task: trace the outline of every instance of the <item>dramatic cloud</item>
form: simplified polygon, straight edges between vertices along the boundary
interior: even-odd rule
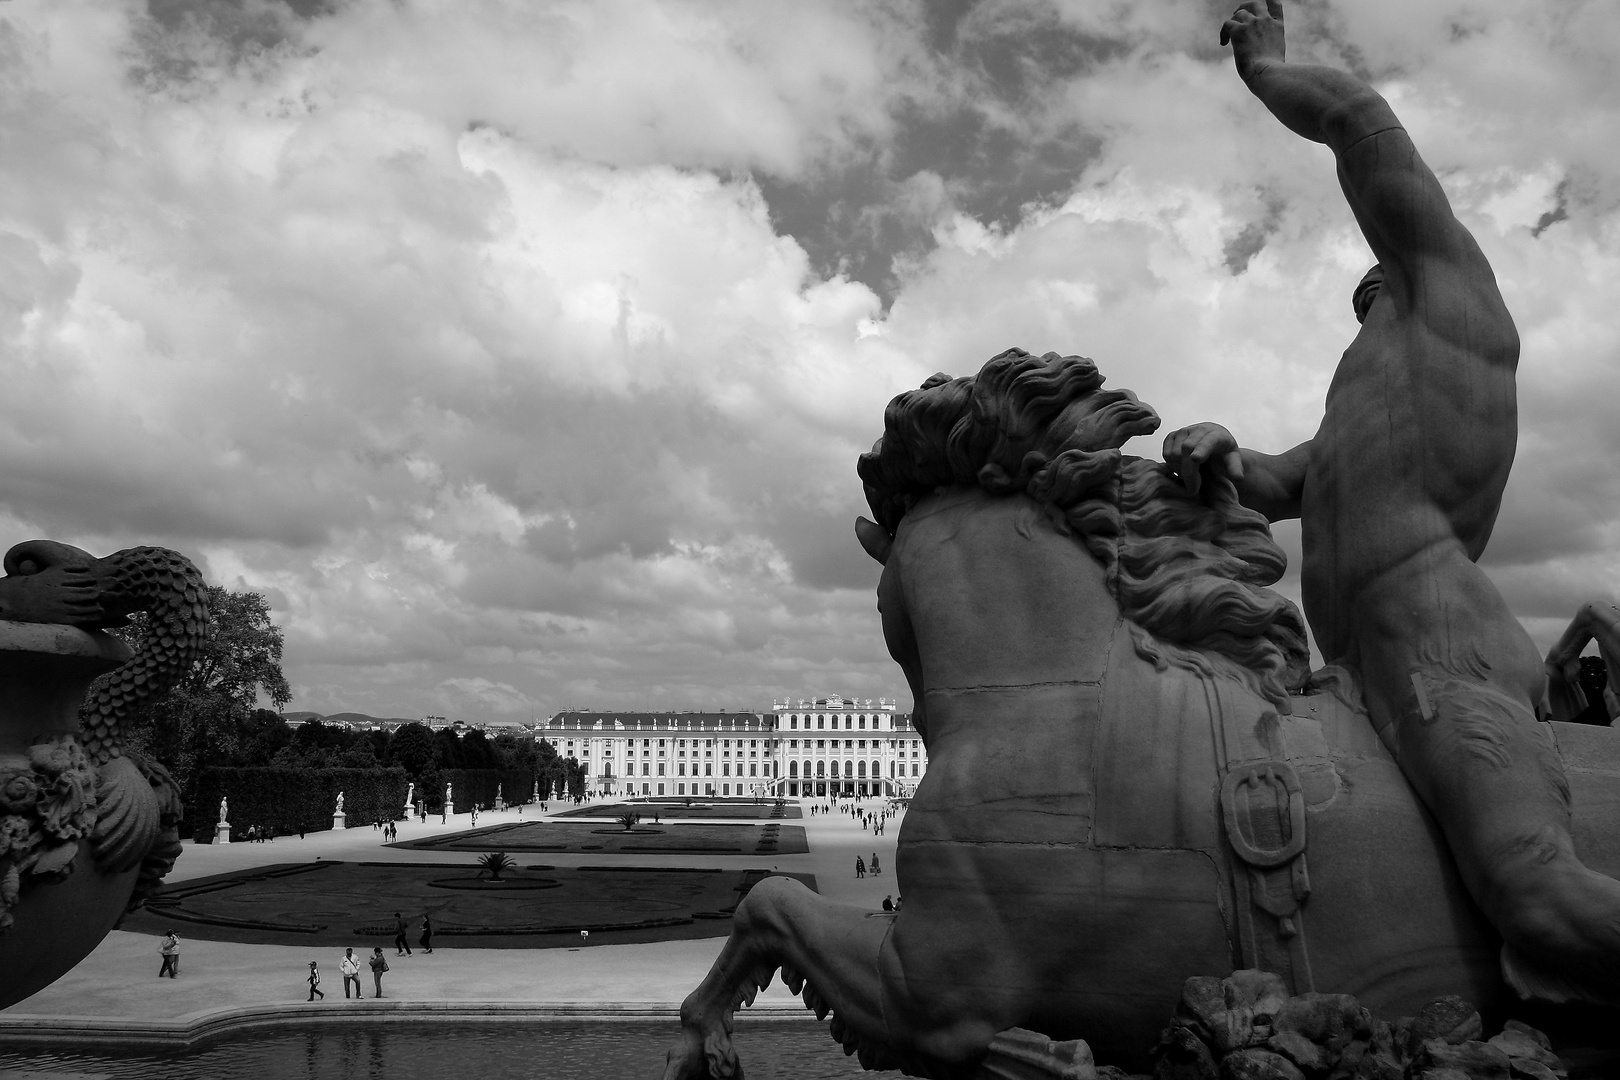
[[[879,433],[884,402],[936,370],[964,374],[1009,345],[1083,353],[1156,406],[1168,425],[1219,418],[1255,447],[1278,451],[1312,434],[1337,355],[1355,332],[1349,290],[1372,259],[1337,191],[1330,154],[1290,135],[1245,91],[1215,39],[1225,5],[1197,2],[789,4],[10,0],[0,6],[0,520],[10,538],[46,535],[98,551],[148,541],[192,552],[219,583],[265,592],[287,631],[296,709],[523,719],[569,706],[767,707],[773,695],[905,696],[876,626],[873,565],[854,543],[850,523],[864,508],[853,460]],[[1542,646],[1586,596],[1614,595],[1620,581],[1620,322],[1611,314],[1620,274],[1620,14],[1597,1],[1528,9],[1499,0],[1291,4],[1290,55],[1356,69],[1389,96],[1494,265],[1523,337],[1520,455],[1487,565]]]

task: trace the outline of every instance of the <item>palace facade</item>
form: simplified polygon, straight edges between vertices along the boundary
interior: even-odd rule
[[[835,697],[775,701],[771,713],[566,711],[540,722],[534,733],[550,742],[561,756],[579,761],[587,773],[590,793],[599,796],[750,796],[758,797],[909,796],[926,771],[926,752],[908,714],[897,713],[895,701]]]

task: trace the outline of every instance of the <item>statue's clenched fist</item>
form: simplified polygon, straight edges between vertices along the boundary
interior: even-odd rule
[[[1179,429],[1166,437],[1163,447],[1163,458],[1177,474],[1190,494],[1198,494],[1202,483],[1202,471],[1206,465],[1217,472],[1235,481],[1243,479],[1244,468],[1237,440],[1224,426],[1211,422],[1203,422]]]
[[[1285,40],[1281,0],[1245,0],[1222,26],[1220,41],[1222,45],[1231,43],[1238,74],[1247,81],[1270,63],[1282,63],[1285,59]]]

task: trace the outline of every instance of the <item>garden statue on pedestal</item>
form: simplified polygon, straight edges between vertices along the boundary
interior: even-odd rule
[[[407,820],[411,817],[413,809],[414,782],[408,783],[408,788],[404,804],[404,813]]]
[[[495,809],[502,812],[506,807],[502,792],[502,785],[498,782],[497,789],[497,793],[495,799]]]
[[[446,819],[455,813],[453,798],[453,784],[446,783],[443,812]]]
[[[335,830],[343,830],[346,826],[346,816],[344,810],[344,794],[341,790],[337,795],[332,820],[332,828]]]
[[[1285,62],[1279,0],[1248,0],[1223,27],[1246,85],[1288,128],[1333,150],[1344,191],[1380,264],[1353,293],[1362,329],[1341,360],[1316,438],[1276,458],[1251,452],[1214,423],[1183,428],[1164,441],[1165,464],[1120,454],[1125,440],[1157,430],[1159,417],[1128,390],[1108,390],[1090,359],[1008,350],[965,379],[938,375],[888,405],[883,437],[858,465],[876,521],[858,523],[860,543],[884,567],[877,594],[886,643],[909,680],[930,762],[901,829],[896,866],[906,904],[892,916],[825,900],[790,878],[767,877],[736,908],[732,938],[681,1010],[683,1038],[668,1054],[667,1079],[735,1074],[731,1015],[778,971],[863,1065],[935,1077],[1035,1075],[1012,1063],[1042,1039],[998,1034],[1029,1027],[1054,1040],[1088,1040],[1098,1062],[1139,1072],[1191,976],[1222,976],[1237,967],[1276,972],[1288,993],[1349,993],[1390,1019],[1452,994],[1502,1016],[1518,997],[1613,1006],[1620,994],[1620,839],[1603,809],[1620,802],[1620,732],[1535,720],[1546,679],[1530,641],[1475,563],[1491,531],[1512,456],[1517,338],[1486,261],[1382,97],[1354,76]],[[1286,568],[1267,521],[1303,516],[1305,610],[1330,666],[1310,674],[1304,619],[1271,585]],[[1054,1076],[1086,1057],[1071,1046],[1042,1066]]]
[[[226,797],[221,797],[216,828],[215,843],[226,844],[230,842],[230,824],[228,820],[228,802]]]
[[[6,576],[0,579],[0,972],[0,1009],[27,997],[75,966],[123,916],[150,896],[179,854],[180,792],[165,768],[124,746],[123,725],[131,713],[186,672],[208,632],[207,587],[189,560],[163,548],[131,548],[100,559],[67,545],[37,539],[14,546],[4,557]],[[122,625],[136,612],[146,612],[149,632],[135,652],[103,630]]]

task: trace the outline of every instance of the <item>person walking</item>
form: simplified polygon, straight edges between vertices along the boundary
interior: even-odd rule
[[[855,875],[857,879],[864,878],[866,873],[866,867],[864,862],[858,855],[856,859]]]
[[[396,920],[396,932],[394,941],[397,955],[411,955],[411,950],[407,938],[407,924],[399,912],[395,912],[394,916]]]
[[[160,952],[162,960],[159,977],[163,977],[166,973],[171,979],[177,977],[178,969],[179,941],[174,931],[170,929],[165,931],[165,936],[160,945]]]
[[[343,976],[344,995],[347,1000],[350,996],[350,985],[352,980],[355,999],[364,998],[360,980],[360,969],[359,960],[354,955],[352,947],[346,949],[345,954],[339,965]]]
[[[432,938],[433,930],[429,914],[424,913],[422,921],[419,943],[425,954],[432,954]]]
[[[313,1001],[318,996],[324,1000],[324,993],[318,988],[321,980],[316,961],[310,961],[308,979],[309,991],[308,1001]]]
[[[381,991],[383,974],[389,970],[389,966],[383,954],[382,947],[374,947],[374,953],[368,962],[374,978],[375,998],[383,998]]]
[[[870,863],[870,873],[874,876],[878,876],[881,872],[877,853],[873,852]]]

